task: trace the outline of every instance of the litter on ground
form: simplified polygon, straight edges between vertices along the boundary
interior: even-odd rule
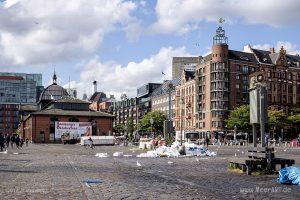
[[[95,156],[97,157],[104,158],[108,157],[108,154],[106,153],[97,153]]]
[[[137,157],[150,157],[154,158],[159,157],[179,157],[180,155],[180,151],[182,151],[182,147],[181,147],[179,142],[177,141],[176,141],[170,146],[172,147],[162,146],[161,146],[154,150],[149,151],[145,153],[140,153],[142,154],[137,155]],[[184,143],[186,157],[191,156],[210,156],[210,157],[218,155],[214,152],[210,151],[206,148],[202,146],[194,144],[195,143],[186,143],[188,142]]]
[[[117,152],[113,153],[114,158],[115,157],[118,157],[123,156],[123,152]]]
[[[300,167],[294,167],[290,166],[292,167],[287,167],[280,170],[279,172],[279,176],[278,181],[283,184],[291,184],[300,186]]]

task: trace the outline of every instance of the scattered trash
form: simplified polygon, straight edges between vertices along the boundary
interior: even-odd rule
[[[12,154],[19,155],[17,154],[20,154],[16,152]]]
[[[7,154],[7,148],[4,152],[0,152],[2,154]]]
[[[283,184],[291,184],[300,186],[300,167],[294,167],[290,166],[292,167],[287,167],[280,170],[279,172],[279,176],[278,181]]]
[[[173,164],[173,162],[172,161],[168,161],[168,164]]]
[[[99,179],[87,179],[83,181],[86,185],[88,187],[92,186],[93,185],[97,185],[103,183],[103,180]]]
[[[108,154],[106,153],[97,153],[95,156],[97,157],[104,158],[108,157]]]
[[[132,157],[132,155],[123,155],[123,157]]]
[[[196,158],[196,161],[199,162],[199,160],[200,159]]]
[[[237,157],[237,156],[236,152],[234,156]]]
[[[183,149],[179,142],[177,141],[176,141],[170,146],[172,147],[161,146],[154,150],[146,152],[147,153],[142,153],[139,155],[136,156],[138,157],[150,157],[154,158],[159,157],[179,157],[180,155],[180,150]],[[208,150],[202,146],[197,145],[193,143],[187,143],[187,142],[184,144],[186,156],[215,156],[217,155],[216,152],[212,152]]]
[[[113,153],[114,158],[115,157],[118,157],[123,156],[123,152],[117,152]]]
[[[143,166],[137,161],[136,163],[138,167],[139,167]]]

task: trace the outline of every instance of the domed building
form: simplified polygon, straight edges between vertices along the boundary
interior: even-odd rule
[[[111,135],[112,131],[112,125],[114,116],[105,112],[96,111],[89,109],[90,102],[71,97],[65,89],[57,84],[57,77],[54,72],[53,79],[53,83],[44,90],[41,94],[38,103],[38,109],[23,118],[19,127],[20,132],[23,138],[27,138],[31,141],[37,143],[53,143],[62,141],[62,135],[69,134],[75,134],[81,136],[83,135],[90,136]]]
[[[46,88],[44,90],[41,94],[39,98],[38,105],[39,103],[39,109],[42,110],[46,108],[48,104],[54,101],[68,97],[69,97],[69,95],[67,91],[61,86],[57,84],[57,77],[54,71],[53,79],[53,83]]]

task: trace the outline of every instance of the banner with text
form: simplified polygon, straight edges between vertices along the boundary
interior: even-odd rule
[[[69,138],[73,139],[74,138],[78,138],[82,136],[91,136],[92,134],[92,127],[91,122],[60,122],[56,121],[55,124],[55,138],[60,138],[64,137],[65,138]]]

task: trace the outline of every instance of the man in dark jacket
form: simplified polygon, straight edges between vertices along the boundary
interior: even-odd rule
[[[1,153],[5,147],[4,148],[5,140],[5,139],[2,133],[0,133],[0,143]]]
[[[8,148],[9,147],[10,139],[10,135],[6,135],[5,139],[6,141],[6,147]]]
[[[17,148],[19,148],[20,142],[20,137],[17,135],[15,139],[15,141]]]

